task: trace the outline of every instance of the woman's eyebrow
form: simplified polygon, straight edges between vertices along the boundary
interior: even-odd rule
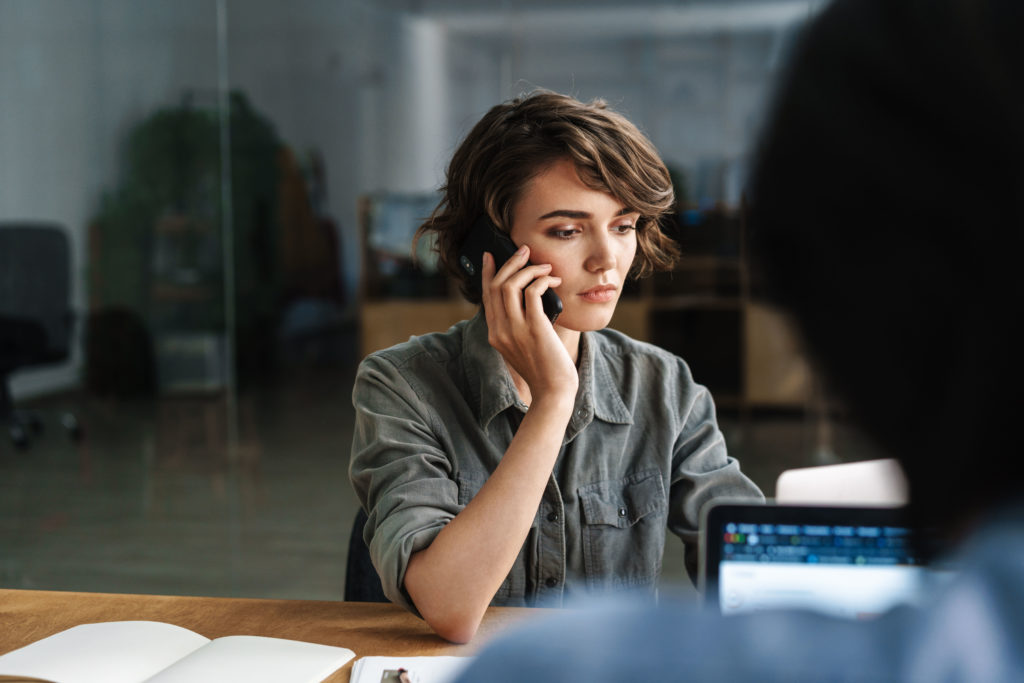
[[[545,214],[539,217],[538,220],[542,220],[557,217],[575,219],[587,219],[593,217],[589,212],[574,210],[562,209],[558,209]],[[624,207],[615,214],[617,217],[627,215],[633,213],[637,212],[629,207]]]

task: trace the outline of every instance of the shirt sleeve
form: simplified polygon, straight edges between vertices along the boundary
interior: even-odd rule
[[[724,437],[718,426],[714,404],[708,389],[692,381],[688,368],[680,360],[682,377],[680,384],[681,428],[677,437],[673,455],[668,528],[684,542],[684,562],[691,580],[696,582],[698,571],[698,551],[700,515],[702,507],[714,498],[731,498],[763,503],[765,499],[759,488],[741,472],[738,461],[728,455]]]
[[[436,414],[420,398],[396,365],[383,356],[375,355],[364,360],[358,370],[354,385],[355,424],[349,470],[350,481],[369,518],[363,531],[372,561],[380,577],[385,595],[391,600],[419,614],[404,587],[404,577],[411,554],[428,547],[440,531],[459,511],[457,484],[452,477],[452,461],[439,443]]]

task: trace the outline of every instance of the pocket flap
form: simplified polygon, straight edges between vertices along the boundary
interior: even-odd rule
[[[644,517],[665,507],[665,495],[659,469],[651,469],[639,472],[622,479],[596,482],[582,487],[578,490],[586,523],[613,526],[622,528],[631,526]]]

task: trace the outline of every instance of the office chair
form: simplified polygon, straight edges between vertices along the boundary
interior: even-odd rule
[[[363,529],[368,518],[366,514],[361,507],[357,511],[349,541],[345,584],[344,601],[375,602],[390,602],[384,593],[380,579],[371,561],[368,547],[363,539]]]
[[[42,430],[42,422],[36,414],[15,410],[10,391],[9,378],[12,373],[23,368],[65,361],[70,355],[72,317],[69,303],[71,270],[70,249],[67,234],[60,226],[42,223],[7,223],[0,223],[0,423],[7,423],[11,441],[22,449],[29,445],[32,435]],[[77,439],[81,434],[80,426],[72,414],[64,414],[61,420],[71,436]]]

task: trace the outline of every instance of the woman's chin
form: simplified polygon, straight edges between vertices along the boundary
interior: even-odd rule
[[[613,305],[606,310],[565,311],[557,318],[556,325],[571,330],[580,332],[595,331],[603,329],[610,323],[614,309]]]

